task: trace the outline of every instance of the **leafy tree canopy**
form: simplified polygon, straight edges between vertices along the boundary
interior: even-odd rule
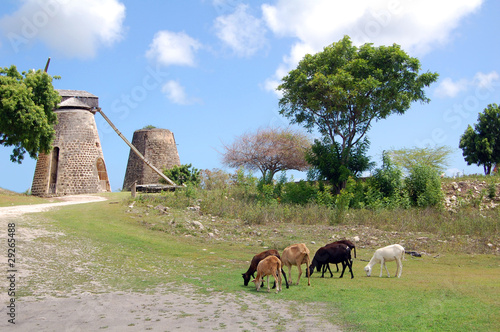
[[[479,113],[478,118],[478,123],[474,125],[474,129],[470,124],[462,136],[461,135],[459,146],[462,150],[464,158],[468,165],[475,164],[483,166],[484,172],[487,175],[491,173],[492,168],[495,164],[500,163],[500,107],[496,104],[490,104],[484,109],[483,113]]]
[[[346,36],[341,40],[326,47],[323,51],[313,55],[306,55],[296,68],[282,79],[282,83],[277,89],[283,93],[279,103],[281,114],[291,119],[292,123],[302,124],[310,130],[316,129],[333,143],[338,143],[339,151],[351,151],[354,146],[361,142],[374,120],[384,119],[392,114],[404,114],[414,101],[429,102],[423,89],[437,80],[439,74],[427,72],[419,75],[420,63],[418,59],[410,57],[397,45],[376,47],[368,43],[359,47],[353,46],[350,37]],[[342,153],[341,164],[347,165],[351,153]]]
[[[12,162],[22,163],[25,153],[36,159],[39,152],[47,152],[51,150],[55,132],[54,128],[57,118],[53,111],[60,101],[60,96],[54,89],[52,85],[52,77],[46,73],[39,70],[19,73],[15,65],[8,68],[0,68],[0,145],[14,148],[10,157]]]
[[[335,142],[332,143],[327,140],[322,141],[316,140],[311,148],[306,155],[306,160],[312,167],[307,177],[312,180],[328,180],[338,194],[343,187],[350,176],[358,177],[361,176],[362,172],[374,167],[374,163],[370,162],[368,157],[365,155],[370,143],[366,139],[353,150],[341,150],[339,143]],[[343,154],[350,153],[347,164],[342,164]]]

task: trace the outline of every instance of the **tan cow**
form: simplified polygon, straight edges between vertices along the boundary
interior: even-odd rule
[[[299,244],[295,244],[285,248],[281,256],[282,265],[288,267],[288,278],[289,284],[292,284],[291,277],[291,266],[293,265],[297,266],[299,274],[298,275],[298,279],[296,285],[298,285],[300,281],[301,273],[302,275],[301,265],[306,263],[306,274],[308,278],[308,284],[310,287],[310,275],[308,267],[310,260],[310,251],[303,242]]]
[[[257,291],[260,289],[263,277],[267,276],[267,291],[270,292],[269,281],[269,276],[271,275],[274,277],[276,286],[276,293],[282,290],[281,267],[281,263],[280,259],[275,256],[271,255],[272,256],[268,256],[260,261],[257,266],[257,278],[251,281],[255,283]]]

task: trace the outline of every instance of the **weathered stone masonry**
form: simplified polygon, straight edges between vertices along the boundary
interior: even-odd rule
[[[98,103],[97,97],[85,91],[67,90],[58,90],[62,98],[59,108],[55,110],[59,123],[55,126],[56,136],[53,145],[53,151],[49,154],[39,154],[31,190],[33,195],[40,196],[78,194],[96,193],[110,191],[110,186],[94,116]]]
[[[180,166],[180,161],[174,136],[172,132],[166,129],[155,128],[153,129],[143,129],[135,131],[133,135],[132,143],[147,160],[160,170],[172,168],[175,165]],[[123,187],[125,190],[129,190],[136,180],[138,185],[146,184],[155,184],[159,183],[159,175],[155,172],[147,165],[132,151],[130,151]]]

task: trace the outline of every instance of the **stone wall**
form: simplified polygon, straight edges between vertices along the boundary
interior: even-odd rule
[[[144,129],[135,131],[133,135],[132,143],[147,160],[153,164],[156,168],[160,170],[172,168],[175,165],[180,166],[180,161],[174,136],[170,130],[156,128],[154,129]],[[144,184],[155,184],[159,183],[159,175],[148,166],[132,151],[130,151],[123,187],[126,191],[130,189],[135,180],[139,185]]]
[[[32,184],[31,193],[35,196],[44,196],[48,194],[49,190],[49,181],[50,159],[50,154],[48,155],[43,153],[39,153],[36,165],[35,172]]]
[[[53,147],[59,151],[58,158],[53,158],[54,150],[49,156],[40,154],[35,171],[32,187],[32,193],[39,196],[56,194],[56,195],[79,194],[96,193],[111,190],[104,164],[104,160],[96,125],[94,115],[89,109],[57,109],[58,124],[55,126],[56,136]],[[52,171],[56,176],[52,187],[49,185]],[[101,169],[98,173],[98,164]]]

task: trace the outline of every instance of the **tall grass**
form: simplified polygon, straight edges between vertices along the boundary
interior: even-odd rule
[[[249,225],[260,225],[270,223],[281,223],[303,225],[332,225],[341,224],[364,225],[388,231],[407,232],[425,232],[443,240],[451,237],[462,236],[469,236],[481,239],[498,239],[500,232],[500,209],[480,210],[471,206],[466,206],[454,212],[447,211],[441,208],[419,208],[413,207],[405,209],[399,208],[392,209],[342,208],[321,205],[311,202],[303,205],[297,204],[281,203],[277,200],[266,203],[259,199],[256,193],[245,193],[237,189],[229,190],[225,189],[209,190],[197,189],[193,195],[193,191],[186,192],[181,189],[173,193],[169,192],[158,195],[139,195],[138,202],[147,205],[162,205],[183,209],[191,206],[198,206],[201,214],[233,219],[239,219]]]

